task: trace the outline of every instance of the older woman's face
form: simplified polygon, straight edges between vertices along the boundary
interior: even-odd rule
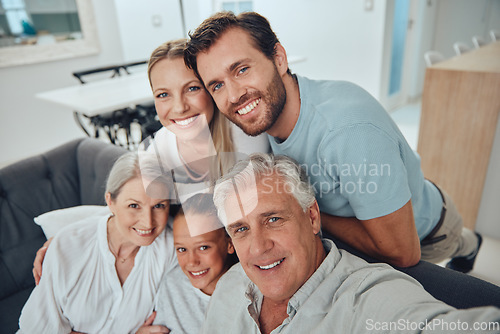
[[[169,208],[169,200],[165,199],[154,199],[149,197],[146,193],[141,178],[134,178],[125,183],[117,197],[113,200],[108,192],[106,195],[106,200],[109,207],[114,216],[116,227],[124,240],[132,243],[138,246],[146,246],[151,244],[155,239],[164,229],[167,223]]]

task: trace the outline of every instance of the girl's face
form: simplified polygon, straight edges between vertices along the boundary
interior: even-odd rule
[[[150,76],[153,92],[156,110],[161,123],[176,135],[180,139],[185,141],[196,138],[203,131],[209,131],[208,126],[213,118],[214,110],[214,103],[211,97],[193,71],[186,67],[182,58],[169,59],[165,58],[157,62],[151,69]]]
[[[138,246],[146,246],[151,244],[164,229],[166,225],[169,211],[169,201],[165,199],[151,199],[145,192],[142,181],[139,177],[135,177],[124,184],[117,197],[113,201],[109,192],[106,195],[106,201],[110,210],[114,215],[113,220],[114,220],[122,242],[129,243]]]
[[[212,295],[218,280],[228,269],[227,260],[228,254],[234,253],[234,249],[230,240],[227,236],[223,228],[216,229],[210,232],[194,236],[191,235],[184,215],[177,215],[174,221],[173,233],[174,235],[174,243],[180,267],[189,279],[192,285],[208,295]],[[199,214],[191,214],[188,219],[193,221],[194,224],[205,223],[209,224],[214,223],[206,220],[218,220],[215,216],[207,216]]]

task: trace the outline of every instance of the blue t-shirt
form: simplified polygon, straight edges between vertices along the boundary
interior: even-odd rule
[[[442,208],[442,199],[437,188],[424,178],[420,165],[420,157],[411,148],[392,119],[382,106],[367,92],[355,84],[341,81],[317,81],[297,76],[300,91],[301,105],[298,121],[289,137],[283,143],[270,136],[270,143],[274,154],[283,154],[293,158],[305,169],[316,192],[316,196],[321,212],[344,217],[356,217],[362,221],[387,215],[398,210],[411,199],[418,234],[421,240],[432,230],[439,220]]]

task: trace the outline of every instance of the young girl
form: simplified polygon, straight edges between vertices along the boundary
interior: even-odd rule
[[[175,218],[173,225],[174,245],[178,260],[179,266],[166,273],[161,283],[156,300],[156,317],[153,323],[168,327],[172,333],[198,333],[203,323],[206,307],[219,279],[237,260],[232,243],[217,215],[211,194],[197,194],[187,200]]]

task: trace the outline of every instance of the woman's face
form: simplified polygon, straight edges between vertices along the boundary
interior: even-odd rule
[[[196,76],[193,71],[187,68],[182,58],[170,59],[165,58],[157,62],[151,69],[150,76],[153,92],[156,110],[162,125],[166,127],[182,140],[188,140],[196,138],[203,130],[208,131],[208,126],[213,118],[214,110],[214,102],[200,81]]]
[[[228,254],[234,253],[234,249],[230,240],[225,233],[223,227],[210,232],[192,236],[184,215],[179,215],[175,217],[173,229],[174,239],[174,246],[176,250],[179,265],[194,287],[199,289],[208,295],[212,295],[218,280],[228,270],[227,261]],[[193,214],[189,216],[190,223],[192,220],[194,224],[211,224],[210,219],[218,219],[214,216],[207,216],[199,214]],[[193,228],[192,231],[197,228]]]
[[[147,196],[141,179],[137,176],[124,184],[117,197],[113,200],[108,192],[106,195],[106,201],[110,209],[113,214],[117,229],[123,242],[128,242],[138,246],[146,246],[151,244],[155,239],[164,229],[167,223],[169,208],[169,201],[166,199],[153,199]]]

